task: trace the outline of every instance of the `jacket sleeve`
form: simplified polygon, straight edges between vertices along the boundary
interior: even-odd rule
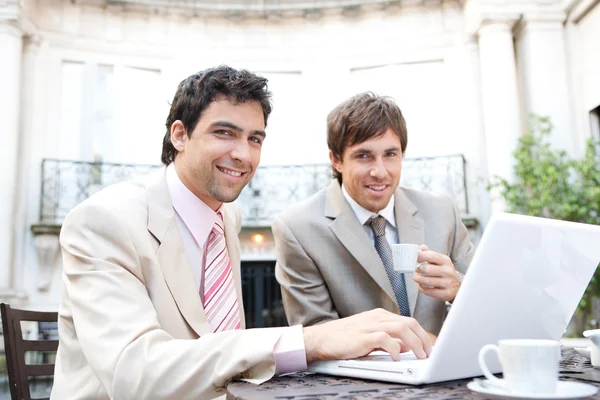
[[[282,334],[281,329],[259,329],[208,334],[196,339],[177,339],[161,328],[154,305],[149,296],[142,271],[142,264],[130,232],[115,213],[98,205],[88,205],[84,203],[73,210],[64,222],[60,239],[63,257],[63,278],[75,328],[78,342],[86,362],[98,378],[111,399],[208,399],[222,395],[224,386],[234,377],[243,377],[254,383],[260,383],[273,377],[275,367],[273,349]]]
[[[279,217],[271,224],[276,246],[277,259],[275,273],[281,288],[283,302],[287,318],[290,325],[300,324],[307,326],[318,324],[339,318],[328,289],[318,266],[306,252],[284,220]]]
[[[464,274],[466,273],[475,251],[475,248],[470,239],[468,231],[462,220],[461,215],[459,211],[451,200],[454,216],[454,239],[450,256],[456,270]]]

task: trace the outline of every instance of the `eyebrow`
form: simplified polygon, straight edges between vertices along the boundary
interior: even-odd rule
[[[372,150],[364,148],[357,148],[351,153],[354,154],[371,154],[372,152]]]
[[[353,151],[352,154],[370,154],[374,152],[370,149],[364,148],[358,148]],[[394,146],[395,147],[388,148],[383,151],[385,152],[395,151],[399,151],[401,150],[400,147]]]
[[[229,128],[238,132],[242,132],[245,130],[244,129],[228,121],[215,121],[208,127],[211,129],[217,127],[217,126]],[[256,135],[261,136],[264,138],[266,137],[266,133],[262,130],[254,130],[250,131],[251,136],[252,135]]]

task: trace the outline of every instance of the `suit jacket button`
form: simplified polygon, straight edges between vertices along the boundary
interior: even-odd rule
[[[243,373],[243,377],[246,379],[251,379],[252,377],[252,373],[250,371],[246,371]]]

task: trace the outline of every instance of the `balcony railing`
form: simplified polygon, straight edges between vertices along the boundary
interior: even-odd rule
[[[143,176],[162,167],[157,165],[113,164],[49,159],[42,161],[41,203],[40,208],[40,225],[60,225],[68,212],[79,203],[105,186]],[[317,165],[267,166],[258,168],[254,177],[241,194],[238,202],[241,208],[245,227],[268,227],[276,215],[289,205],[306,198],[328,185],[331,179],[331,168],[326,163]],[[242,284],[247,327],[280,326],[287,324],[283,309],[280,290],[274,275],[275,258],[271,255],[260,262],[242,258]],[[463,214],[469,214],[465,170],[465,161],[462,155],[439,157],[404,159],[402,171],[402,185],[450,194]]]
[[[52,159],[43,159],[42,166],[41,199],[40,208],[40,224],[61,224],[68,212],[79,203],[102,188],[115,183],[140,177],[160,168],[160,165],[116,164]],[[259,167],[253,179],[242,192],[238,200],[242,213],[244,226],[264,227],[269,226],[274,218],[289,205],[304,199],[326,187],[331,179],[331,170],[329,164],[269,166]],[[403,161],[401,185],[446,193],[453,198],[460,211],[464,214],[469,213],[465,168],[465,158],[461,155],[453,155],[422,158],[408,158]]]

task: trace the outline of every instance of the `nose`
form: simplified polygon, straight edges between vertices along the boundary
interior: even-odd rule
[[[251,160],[251,151],[249,142],[246,140],[237,140],[231,152],[231,157],[235,160],[245,163],[249,163]]]
[[[371,177],[379,179],[383,179],[385,176],[386,172],[385,167],[383,164],[383,160],[379,159],[374,162],[374,163],[369,173]]]
[[[244,140],[236,140],[232,150],[231,151],[231,158],[245,163],[250,162],[250,145],[247,140],[243,139]]]

